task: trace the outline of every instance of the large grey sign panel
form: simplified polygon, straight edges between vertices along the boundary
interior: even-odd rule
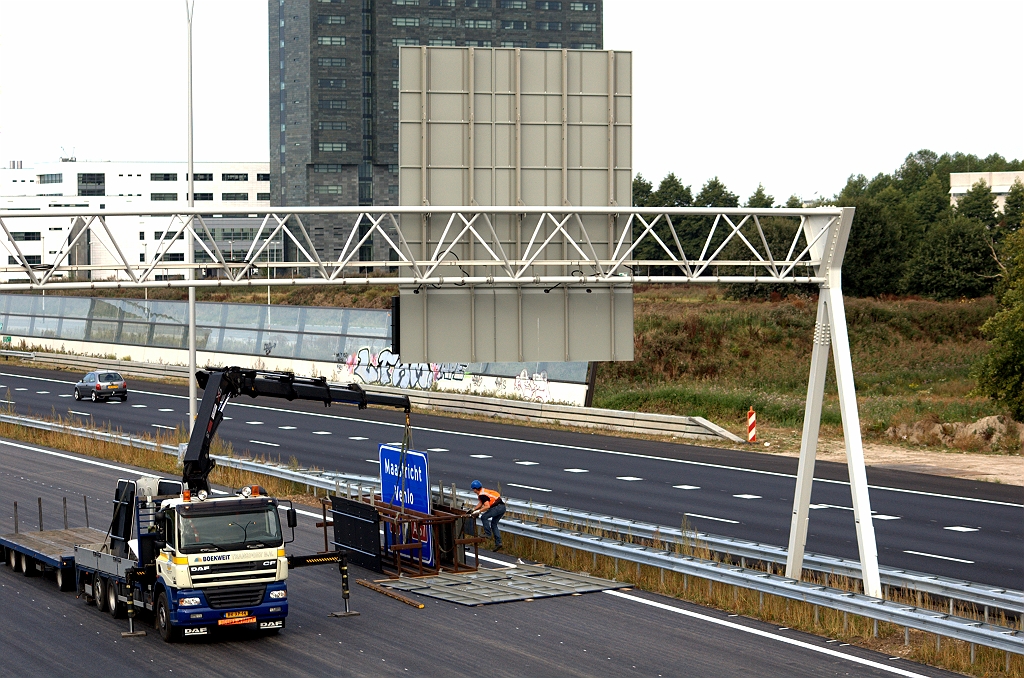
[[[402,357],[422,361],[632,360],[632,292],[628,282],[610,292],[608,288],[559,287],[547,293],[533,286],[531,273],[571,276],[593,271],[571,263],[575,255],[558,230],[558,206],[631,206],[631,53],[614,51],[405,47],[400,50],[399,196],[401,205],[552,206],[553,220],[531,215],[482,215],[470,229],[442,209],[428,217],[404,215],[398,225],[410,250],[425,259],[442,252],[444,261],[434,272],[442,276],[487,275],[498,267],[472,264],[486,247],[507,257],[513,270],[533,260],[522,285],[492,290],[446,289],[401,290]],[[588,242],[600,258],[611,258],[617,218],[585,216],[561,226],[576,242]]]

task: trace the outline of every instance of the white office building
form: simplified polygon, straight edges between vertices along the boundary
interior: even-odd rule
[[[1006,198],[1015,180],[1019,180],[1024,184],[1024,171],[1009,171],[1007,172],[974,172],[950,173],[950,189],[951,205],[955,206],[959,201],[977,182],[982,181],[989,186],[996,199],[998,210],[1004,210]]]
[[[87,242],[76,243],[73,263],[81,265],[118,263],[117,248],[130,263],[152,264],[156,258],[169,263],[185,261],[184,236],[168,244],[182,224],[166,217],[146,216],[147,211],[165,211],[188,206],[187,166],[185,162],[101,162],[68,160],[27,165],[19,161],[10,162],[8,168],[0,168],[0,210],[28,213],[54,208],[79,209],[86,211],[134,212],[138,216],[106,218],[113,239],[97,234],[95,227]],[[224,255],[242,260],[262,219],[255,216],[219,216],[219,210],[252,208],[256,212],[270,206],[269,162],[194,163],[195,208],[209,210],[204,219]],[[30,265],[47,268],[74,236],[75,221],[67,217],[23,218],[9,216],[2,219],[10,236],[0,231],[0,243],[6,251],[0,254],[0,282],[25,281],[24,271],[10,270],[24,256]],[[284,253],[280,242],[267,249],[260,260],[281,261]],[[200,246],[196,246],[196,261],[210,260]],[[181,275],[171,269],[163,275]]]

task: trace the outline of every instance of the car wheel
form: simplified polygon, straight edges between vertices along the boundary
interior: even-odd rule
[[[127,402],[128,398],[128,396],[126,392],[125,394],[120,397],[121,402]]]
[[[91,391],[91,399],[94,403],[98,401],[98,399],[97,395],[95,391]]]
[[[77,401],[81,401],[82,397],[81,393],[77,387],[74,390],[74,399]]]
[[[118,595],[119,584],[115,581],[107,581],[107,611],[115,618],[123,618],[126,614],[126,603],[119,600]]]
[[[155,624],[157,630],[164,641],[170,643],[176,642],[181,636],[180,630],[171,625],[170,620],[170,612],[165,591],[161,592],[158,597],[156,605]]]

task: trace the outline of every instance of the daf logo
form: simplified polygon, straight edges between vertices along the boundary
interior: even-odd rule
[[[207,571],[211,568],[208,564],[203,566],[194,566],[190,568],[191,573],[192,572],[202,572]]]

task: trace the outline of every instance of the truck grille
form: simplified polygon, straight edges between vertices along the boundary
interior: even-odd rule
[[[212,589],[205,589],[203,592],[210,607],[214,609],[249,607],[259,604],[263,601],[266,585],[249,585],[245,586],[220,587]]]
[[[198,575],[210,575],[228,573],[246,572],[256,570],[258,565],[260,565],[259,561],[251,561],[247,562],[234,562],[193,566],[189,568],[190,572],[193,576]]]

